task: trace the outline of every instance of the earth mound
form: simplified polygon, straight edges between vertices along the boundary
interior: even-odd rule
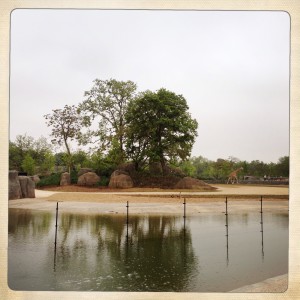
[[[203,181],[201,180],[190,177],[185,177],[183,178],[175,184],[174,188],[179,189],[196,189],[211,190],[215,190],[216,188],[211,186]]]

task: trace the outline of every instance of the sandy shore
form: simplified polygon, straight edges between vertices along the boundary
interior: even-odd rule
[[[54,191],[36,190],[36,198],[32,199],[9,200],[9,208],[14,208],[53,211],[56,206],[56,202],[59,202],[60,211],[79,213],[91,213],[95,214],[104,213],[126,213],[126,206],[128,201],[131,214],[182,214],[184,198],[186,202],[186,211],[187,215],[192,215],[202,213],[222,213],[225,209],[225,197],[228,197],[228,211],[232,213],[258,211],[260,211],[260,198],[263,194],[263,212],[288,212],[288,188],[280,186],[271,187],[263,186],[217,185],[217,190],[213,192],[161,190],[133,191],[128,190],[120,192],[60,192]]]

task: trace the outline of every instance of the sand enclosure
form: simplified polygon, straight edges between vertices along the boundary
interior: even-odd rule
[[[126,213],[127,200],[130,207],[130,213],[135,214],[182,214],[184,198],[186,203],[186,213],[189,215],[212,212],[216,213],[220,213],[224,212],[225,206],[225,198],[228,197],[228,206],[229,212],[235,213],[249,211],[260,211],[260,200],[263,195],[263,208],[265,212],[269,211],[278,212],[288,212],[288,186],[259,186],[225,185],[216,185],[217,191],[209,192],[186,190],[169,190],[133,189],[123,190],[119,192],[68,192],[36,190],[36,198],[32,199],[9,200],[9,208],[14,208],[40,210],[51,210],[55,209],[56,202],[59,202],[60,211],[79,213]]]

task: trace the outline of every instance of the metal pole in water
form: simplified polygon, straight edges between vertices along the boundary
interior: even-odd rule
[[[262,195],[260,200],[261,202],[261,212],[260,210],[261,218],[261,223],[260,221],[261,227],[261,232],[260,230],[261,234],[261,240],[262,254],[262,258],[264,258],[264,251],[263,236],[263,216],[262,201]]]
[[[127,200],[127,206],[126,204],[127,210],[127,216],[126,223],[128,224],[129,223],[128,220],[129,220],[128,216],[129,212],[129,204]]]
[[[226,250],[227,258],[226,256],[227,265],[228,267],[229,261],[229,247],[228,236],[229,238],[228,229],[228,203],[227,196],[225,200],[226,208],[225,214],[226,218],[225,220],[226,224],[225,222],[226,232],[226,249],[227,251]]]
[[[183,218],[185,219],[186,217],[186,200],[184,197],[184,203],[183,201],[184,209],[184,214]]]
[[[127,229],[126,227],[127,233],[126,238],[127,236],[127,241],[128,243],[128,238],[129,236],[128,231],[129,217],[129,203],[127,200],[127,206],[126,204],[127,212],[126,222],[127,226],[126,224]]]
[[[228,238],[228,212],[227,205],[228,201],[227,200],[227,196],[226,198],[226,202],[225,200],[226,205],[226,209],[225,213],[226,219],[226,225],[225,223],[226,229],[226,235]]]

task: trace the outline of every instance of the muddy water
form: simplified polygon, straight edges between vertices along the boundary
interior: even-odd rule
[[[57,243],[55,248],[55,214],[21,209],[10,209],[9,218],[8,285],[13,290],[119,291],[150,291],[161,292],[165,291],[186,292],[224,292],[288,272],[288,214],[267,212],[263,214],[263,225],[259,212],[232,214],[227,217],[221,213],[207,213],[196,216],[189,216],[185,219],[181,216],[166,216],[162,215],[150,216],[130,216],[128,226],[126,222],[126,215],[115,214],[87,215],[64,213],[58,215]]]

